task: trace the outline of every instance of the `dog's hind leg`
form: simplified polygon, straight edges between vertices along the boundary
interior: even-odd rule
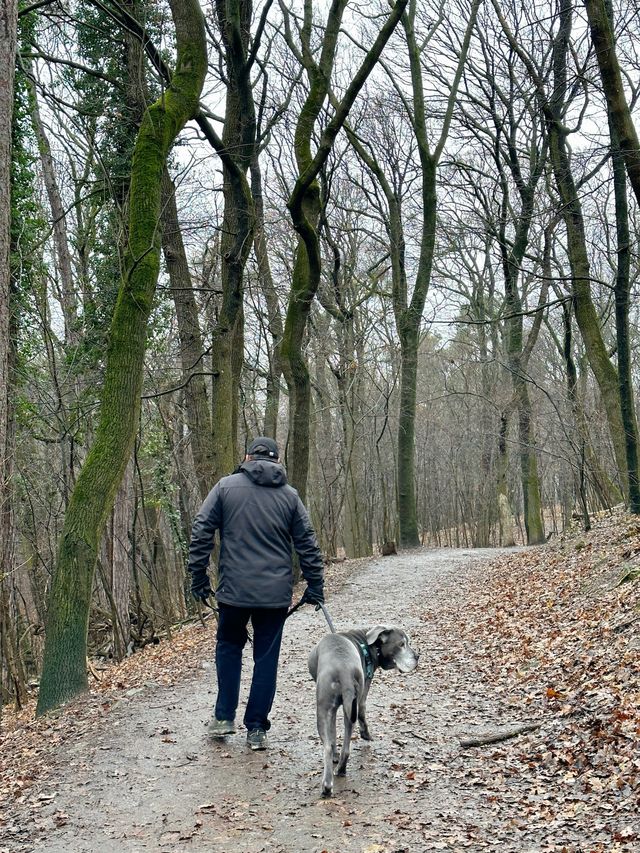
[[[322,797],[330,797],[333,789],[333,758],[336,751],[336,718],[337,708],[335,707],[321,709],[319,705],[317,715],[317,721],[318,731],[323,747],[323,755],[324,759],[322,785]]]
[[[344,732],[342,749],[338,765],[336,769],[336,775],[341,776],[346,776],[346,768],[350,752],[351,738],[354,724],[358,716],[358,703],[355,695],[352,690],[350,696],[343,692]]]

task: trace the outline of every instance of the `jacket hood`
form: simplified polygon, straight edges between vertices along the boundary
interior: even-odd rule
[[[257,485],[269,487],[280,487],[287,484],[287,477],[284,467],[279,463],[264,459],[243,462],[240,466],[238,470],[245,474]]]

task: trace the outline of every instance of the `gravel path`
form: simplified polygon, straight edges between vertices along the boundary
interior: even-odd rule
[[[407,630],[422,657],[415,673],[377,672],[369,699],[367,711],[374,742],[354,741],[347,778],[337,780],[332,800],[320,800],[321,751],[315,728],[314,686],[305,669],[308,650],[328,631],[321,614],[305,607],[287,622],[268,753],[250,753],[242,732],[220,744],[206,738],[205,729],[215,694],[213,662],[203,660],[201,672],[177,688],[149,687],[119,704],[89,737],[83,735],[58,756],[50,803],[42,807],[39,824],[7,845],[0,839],[0,851],[66,853],[214,851],[293,853],[392,853],[440,850],[493,849],[522,852],[547,850],[540,837],[525,841],[526,832],[511,844],[503,827],[492,825],[492,806],[479,772],[461,754],[456,734],[508,721],[489,687],[479,682],[464,660],[454,659],[447,653],[446,626],[438,625],[438,601],[460,601],[459,618],[464,619],[464,585],[459,582],[459,572],[496,555],[497,551],[420,550],[373,561],[359,567],[327,603],[338,629],[357,625],[398,624]],[[244,678],[241,704],[247,694]]]

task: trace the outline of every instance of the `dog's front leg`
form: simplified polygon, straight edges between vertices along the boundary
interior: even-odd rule
[[[372,739],[366,719],[366,701],[371,683],[371,680],[366,680],[364,686],[363,691],[358,704],[358,721],[360,736],[363,740],[371,741]]]

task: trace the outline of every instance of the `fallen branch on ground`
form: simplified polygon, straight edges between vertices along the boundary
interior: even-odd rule
[[[473,737],[463,738],[459,738],[461,748],[476,747],[504,741],[535,730],[540,728],[541,723],[530,723],[526,724],[521,724],[499,732],[491,732],[481,733]]]

